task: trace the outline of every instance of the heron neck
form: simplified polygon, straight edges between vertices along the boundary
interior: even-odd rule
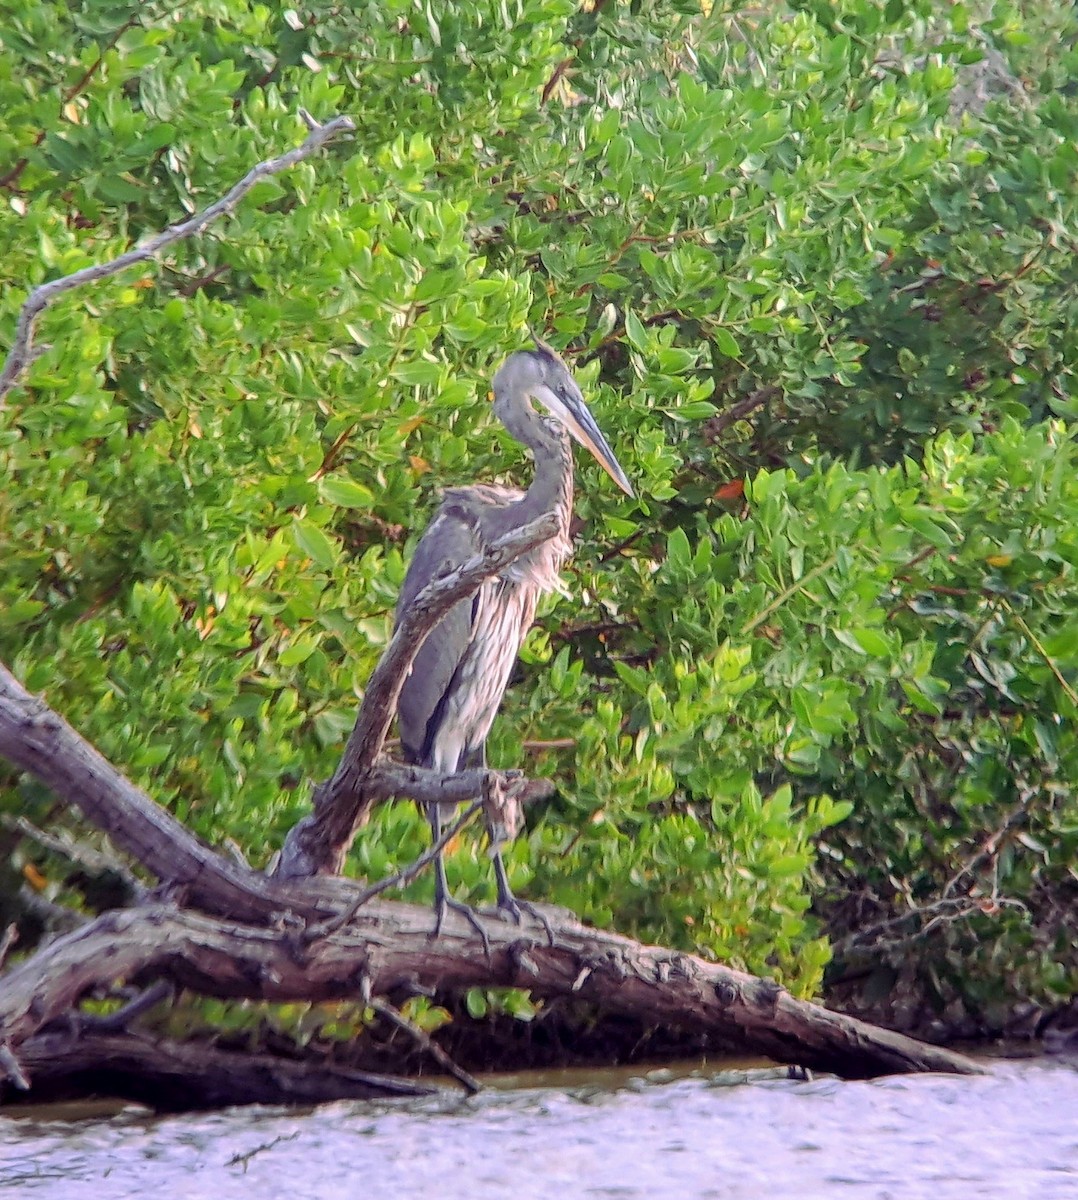
[[[531,447],[534,465],[533,479],[516,509],[517,519],[523,523],[537,518],[548,512],[560,513],[563,525],[567,528],[573,500],[573,469],[571,443],[567,434],[559,431],[543,439],[540,444],[532,443]]]
[[[529,438],[527,444],[532,453],[534,472],[527,491],[517,502],[492,514],[499,528],[490,532],[500,535],[537,519],[547,512],[556,512],[561,523],[563,536],[568,533],[570,515],[573,510],[573,452],[568,433],[545,431],[540,438]]]

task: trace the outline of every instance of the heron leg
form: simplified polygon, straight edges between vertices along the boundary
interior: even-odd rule
[[[445,869],[443,851],[436,851],[434,863],[435,871],[435,924],[430,936],[435,938],[441,935],[446,912],[450,909],[461,914],[473,927],[481,939],[486,957],[490,959],[490,947],[488,934],[475,911],[467,904],[454,898],[449,892]],[[441,838],[441,816],[437,803],[428,806],[428,816],[432,831],[433,842],[436,844]]]
[[[548,918],[539,908],[527,901],[515,897],[511,889],[500,849],[496,847],[492,854],[497,888],[497,907],[518,925],[522,923],[524,912],[531,916],[542,925],[551,948],[555,945],[554,933]],[[467,763],[470,767],[486,768],[485,739],[472,753]]]
[[[522,921],[522,914],[526,913],[531,916],[543,926],[550,946],[554,947],[555,941],[553,929],[547,916],[536,906],[525,900],[515,897],[511,890],[500,850],[496,850],[493,857],[498,896],[497,904],[500,911],[504,912],[519,925]]]

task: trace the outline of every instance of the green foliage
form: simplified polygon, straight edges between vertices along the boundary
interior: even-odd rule
[[[772,973],[801,995],[817,991],[830,953],[823,930],[856,931],[848,898],[861,896],[873,921],[976,886],[983,910],[924,941],[924,955],[976,1007],[1073,986],[1074,741],[1074,473],[1073,401],[1075,108],[1072,51],[1047,52],[1036,31],[1073,36],[1074,14],[1000,3],[981,21],[963,5],[802,2],[759,11],[659,0],[586,12],[566,0],[416,4],[50,3],[0,6],[0,237],[9,285],[0,296],[0,327],[9,330],[29,286],[111,256],[217,198],[254,164],[301,140],[298,108],[356,118],[356,138],[258,186],[229,220],[174,248],[163,263],[67,296],[41,320],[42,355],[0,419],[0,656],[124,770],[212,842],[231,836],[263,864],[332,766],[388,631],[405,560],[444,483],[521,475],[521,452],[487,416],[488,375],[531,323],[568,349],[583,386],[641,498],[630,502],[582,462],[573,604],[547,602],[492,740],[491,760],[555,776],[560,790],[507,853],[514,886],[600,922]],[[421,852],[428,833],[410,804],[380,809],[356,846],[351,868],[375,878]],[[959,108],[970,69],[999,62],[1022,74],[1036,103],[1002,83],[986,107]],[[451,859],[455,890],[478,902],[493,894],[487,855],[468,836]],[[0,773],[1,806],[47,813],[42,789]],[[1005,827],[999,849],[961,874],[984,840]],[[729,420],[729,406],[756,396],[750,420]],[[528,751],[524,745],[570,738],[573,749]],[[476,992],[475,1009],[513,1003]]]

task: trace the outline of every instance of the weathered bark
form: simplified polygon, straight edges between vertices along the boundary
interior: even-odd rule
[[[20,1050],[19,1058],[38,1094],[96,1090],[145,1103],[158,1110],[184,1110],[240,1104],[313,1104],[339,1100],[431,1095],[440,1090],[435,1086],[358,1070],[325,1061],[296,1060],[277,1055],[226,1050],[209,1045],[154,1038],[136,1033],[85,1033],[74,1029],[69,1032],[52,1032],[33,1037]]]
[[[76,1006],[86,993],[124,981],[166,980],[205,995],[285,1001],[316,1001],[413,989],[453,991],[473,986],[520,986],[541,997],[577,996],[593,1004],[597,1012],[630,1017],[645,1024],[714,1033],[754,1053],[851,1077],[916,1070],[976,1071],[969,1060],[795,1000],[775,984],[682,954],[583,927],[573,918],[551,910],[552,942],[499,920],[484,921],[491,953],[484,956],[476,930],[458,914],[449,913],[442,937],[430,939],[431,913],[408,905],[368,901],[337,928],[333,918],[355,906],[364,891],[343,878],[270,879],[217,855],[119,774],[56,715],[0,666],[0,752],[45,781],[179,892],[181,901],[204,910],[200,913],[162,904],[112,912],[59,939],[0,978],[0,1076],[18,1081],[27,1066],[18,1058],[21,1046]],[[447,780],[429,785],[460,788],[461,780]],[[479,771],[463,790],[483,782]],[[400,769],[388,773],[397,787]]]
[[[489,960],[477,952],[477,934],[459,914],[449,914],[442,937],[430,939],[430,910],[398,903],[365,907],[348,926],[304,947],[295,932],[236,925],[165,905],[113,912],[64,937],[8,973],[0,987],[0,1026],[6,1046],[18,1060],[21,1045],[75,1006],[82,995],[120,979],[162,978],[205,995],[284,1001],[321,1001],[415,989],[457,990],[473,986],[519,986],[540,997],[573,994],[595,1005],[597,1011],[625,1015],[656,1025],[709,1031],[734,1039],[748,1051],[853,1078],[912,1071],[975,1073],[980,1069],[963,1056],[867,1025],[794,998],[776,984],[692,956],[587,928],[556,910],[548,910],[555,942],[523,936],[520,929],[495,918],[486,922],[491,951]]]
[[[0,663],[0,755],[40,779],[164,883],[182,892],[187,902],[206,911],[241,920],[269,920],[288,909],[304,915],[329,915],[336,909],[330,881],[324,881],[320,900],[311,888],[302,892],[250,871],[213,851],[121,774],[42,700],[33,696]]]
[[[457,914],[449,914],[443,936],[430,940],[431,913],[403,904],[366,902],[338,929],[339,914],[355,907],[364,892],[342,878],[270,879],[216,854],[132,785],[63,721],[0,666],[0,752],[47,783],[168,884],[181,901],[203,910],[201,914],[161,904],[109,913],[50,945],[0,979],[0,1078],[22,1081],[19,1048],[50,1022],[71,1011],[89,991],[122,981],[163,979],[206,995],[286,1001],[315,1001],[417,988],[449,992],[473,986],[520,986],[541,997],[574,995],[593,1003],[597,1012],[624,1015],[653,1025],[713,1032],[754,1053],[851,1077],[917,1070],[976,1071],[964,1058],[796,1001],[777,985],[699,959],[590,929],[558,913],[551,914],[551,942],[499,921],[485,921],[491,953],[483,955],[475,928]],[[346,780],[332,796],[331,824],[343,811],[353,814],[379,768],[362,736],[355,739],[360,775],[342,767],[336,777]],[[402,648],[393,678],[385,684],[374,715],[361,713],[356,730],[370,730],[379,749],[409,656]],[[473,779],[427,780],[424,785],[463,794],[483,784],[483,771]],[[464,571],[451,576],[452,588],[432,585],[420,600],[456,599]],[[438,608],[433,601],[422,610],[417,638]],[[478,561],[467,568],[474,580],[496,566]],[[334,827],[350,841],[352,828],[347,819]],[[399,768],[386,773],[396,790],[403,775]]]

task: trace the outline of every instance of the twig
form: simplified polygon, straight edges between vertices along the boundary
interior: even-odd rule
[[[49,937],[69,932],[87,924],[92,919],[70,907],[54,902],[38,891],[27,882],[19,886],[17,894],[17,903],[21,913],[39,924]]]
[[[562,59],[557,65],[542,90],[540,102],[541,107],[546,105],[550,99],[557,85],[575,61],[575,55]]]
[[[482,802],[475,802],[447,829],[431,847],[410,864],[392,876],[383,879],[367,888],[346,908],[333,917],[305,931],[301,941],[306,944],[323,939],[349,923],[363,906],[376,896],[391,888],[406,885],[419,875],[453,839],[470,823],[483,807]]]
[[[1021,615],[1004,596],[999,594],[998,599],[1000,604],[1013,618],[1055,677],[1060,686],[1073,705],[1078,709],[1078,695],[1063,675],[1059,668],[1042,643]]]
[[[76,839],[65,832],[53,834],[39,828],[24,816],[12,817],[5,815],[0,818],[0,823],[36,843],[45,849],[82,867],[88,872],[96,876],[110,872],[121,880],[134,900],[144,899],[148,890],[122,860]]]
[[[809,582],[835,565],[837,561],[837,555],[832,555],[803,575],[780,594],[762,610],[744,624],[741,630],[741,636],[747,635],[779,608],[792,596]]]
[[[280,1144],[292,1141],[300,1136],[300,1131],[296,1131],[290,1134],[282,1134],[265,1143],[258,1145],[251,1150],[243,1153],[238,1153],[226,1162],[225,1167],[242,1166],[244,1175],[246,1174],[249,1162],[257,1155],[273,1148]]]
[[[481,1091],[481,1086],[475,1078],[455,1063],[452,1059],[428,1034],[406,1018],[389,1003],[378,998],[370,997],[367,1002],[372,1009],[396,1026],[406,1032],[447,1072],[461,1084],[468,1094],[473,1095]]]
[[[782,393],[782,389],[776,386],[769,386],[758,389],[742,400],[738,401],[722,412],[711,418],[708,424],[708,433],[712,438],[716,437],[731,425],[745,418],[758,409],[764,406]]]
[[[464,803],[480,798],[491,775],[503,776],[507,782],[521,778],[523,773],[517,770],[496,771],[486,768],[472,768],[451,774],[432,769],[381,758],[373,766],[364,784],[364,791],[377,799],[406,798],[425,805],[436,803],[445,806]]]
[[[871,950],[894,950],[906,947],[926,937],[939,925],[953,923],[1005,907],[1025,910],[1027,906],[1019,900],[1003,897],[991,897],[989,909],[975,898],[966,896],[938,900],[859,930],[833,943],[832,950],[836,956],[846,953],[860,946],[871,945]],[[924,921],[916,930],[904,936],[880,939],[880,934],[899,927],[912,920]]]
[[[11,949],[18,941],[18,931],[16,923],[12,922],[6,928],[3,935],[0,939],[0,968],[2,968],[7,956]]]
[[[0,407],[25,370],[46,348],[34,348],[33,339],[37,320],[42,312],[61,295],[77,287],[103,279],[156,256],[167,247],[198,232],[223,215],[229,214],[259,180],[288,168],[308,157],[339,133],[356,129],[353,120],[343,114],[322,125],[317,124],[301,109],[300,116],[312,131],[301,145],[275,158],[258,163],[223,197],[182,223],[170,227],[143,244],[108,262],[93,265],[41,285],[32,291],[20,310],[12,346],[0,375]]]
[[[175,989],[170,981],[161,979],[157,981],[114,1012],[105,1015],[77,1013],[78,1026],[96,1033],[111,1033],[124,1031],[134,1019],[174,995]]]
[[[1035,789],[1028,787],[1020,787],[1020,802],[1006,817],[1000,826],[984,839],[979,849],[965,861],[943,888],[942,896],[946,898],[953,896],[962,880],[968,877],[972,878],[975,872],[986,863],[997,861],[1000,847],[1011,832],[1029,816],[1030,803],[1036,798]]]
[[[30,1082],[10,1047],[5,1043],[0,1043],[0,1066],[3,1072],[0,1079],[10,1079],[16,1087],[23,1091],[30,1091]]]
[[[638,540],[643,535],[644,529],[640,528],[631,535],[604,552],[600,557],[600,562],[606,562],[620,554]]]
[[[552,631],[552,638],[563,641],[570,641],[582,637],[597,637],[602,638],[605,634],[638,628],[638,623],[633,621],[615,621],[611,620],[575,625],[569,625]]]

